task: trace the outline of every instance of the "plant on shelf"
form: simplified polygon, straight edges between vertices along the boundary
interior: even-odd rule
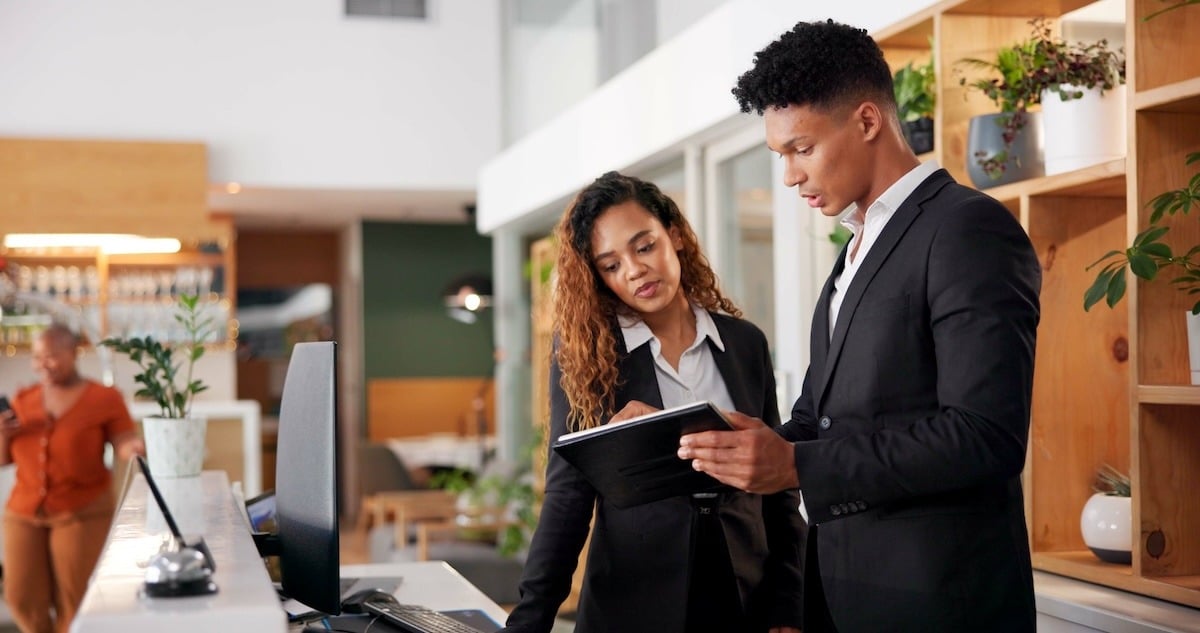
[[[916,154],[933,151],[933,119],[936,100],[936,82],[932,57],[927,63],[917,66],[910,62],[895,72],[893,82],[898,116],[906,139]]]
[[[1131,481],[1129,477],[1108,464],[1104,464],[1097,473],[1095,482],[1093,486],[1093,491],[1097,493],[1109,496],[1126,497],[1131,497]]]
[[[1082,98],[1084,89],[1098,88],[1103,92],[1125,83],[1125,59],[1122,50],[1111,50],[1106,40],[1090,43],[1069,43],[1055,36],[1049,21],[1043,18],[1031,19],[1032,36],[1028,39],[997,51],[995,60],[969,58],[958,60],[958,64],[986,70],[993,76],[970,80],[964,76],[960,77],[960,85],[980,92],[993,101],[1000,110],[1004,150],[990,157],[976,151],[975,159],[993,179],[1000,178],[1009,163],[1008,151],[1027,122],[1029,109],[1040,104],[1044,90],[1054,92],[1064,101]]]
[[[1127,289],[1127,269],[1145,281],[1153,281],[1163,268],[1178,267],[1183,272],[1169,281],[1191,297],[1200,293],[1200,245],[1191,246],[1186,252],[1176,254],[1168,243],[1163,241],[1171,228],[1160,224],[1164,216],[1173,216],[1177,213],[1188,214],[1194,206],[1200,207],[1200,171],[1196,172],[1183,187],[1162,193],[1153,198],[1147,206],[1152,209],[1149,227],[1137,235],[1130,247],[1123,251],[1112,250],[1088,267],[1088,270],[1104,263],[1084,297],[1084,310],[1088,310],[1103,298],[1110,308],[1122,299]],[[1188,154],[1185,165],[1200,164],[1200,152]],[[1191,307],[1192,314],[1200,314],[1200,300]]]
[[[165,344],[151,336],[124,338],[107,338],[99,344],[128,356],[142,371],[133,377],[140,386],[134,396],[153,400],[160,409],[160,416],[147,418],[142,422],[148,460],[153,473],[167,477],[187,477],[199,475],[204,458],[206,421],[191,415],[191,407],[194,396],[206,390],[208,386],[194,376],[195,363],[205,353],[204,342],[212,332],[212,318],[204,315],[196,296],[189,295],[180,297],[174,317],[184,332],[182,340],[174,344]]]
[[[1085,545],[1104,562],[1129,565],[1132,559],[1132,516],[1131,483],[1128,476],[1105,463],[1097,473],[1092,494],[1084,505],[1080,517],[1080,529]]]
[[[1168,12],[1185,7],[1186,6],[1200,4],[1200,0],[1180,0],[1166,7],[1152,13],[1144,17],[1142,21],[1147,21]],[[1163,4],[1172,1],[1170,0],[1162,0]]]

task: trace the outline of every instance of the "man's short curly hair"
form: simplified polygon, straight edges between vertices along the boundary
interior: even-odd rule
[[[801,22],[756,54],[753,67],[740,76],[732,91],[743,112],[763,113],[766,109],[794,105],[809,106],[826,111],[848,105],[853,101],[871,100],[882,106],[895,107],[891,72],[880,48],[865,30],[828,20],[823,22]]]

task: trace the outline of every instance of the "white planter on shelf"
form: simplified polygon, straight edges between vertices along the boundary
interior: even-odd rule
[[[146,417],[142,422],[147,458],[154,479],[189,477],[199,476],[203,464],[205,449],[207,420],[203,418],[174,419],[157,417]]]
[[[1193,315],[1189,309],[1185,313],[1187,328],[1187,336],[1190,367],[1191,385],[1200,385],[1200,315]]]
[[[1081,516],[1081,529],[1084,542],[1097,557],[1107,562],[1125,564],[1130,564],[1132,559],[1132,515],[1131,498],[1100,493],[1091,496],[1084,506]]]
[[[1126,153],[1126,85],[1119,85],[1101,95],[1099,88],[1084,89],[1082,98],[1063,101],[1057,92],[1049,90],[1043,91],[1041,99],[1043,120],[1045,173],[1049,175],[1065,172],[1124,157]],[[1063,85],[1065,91],[1077,90],[1072,86]]]

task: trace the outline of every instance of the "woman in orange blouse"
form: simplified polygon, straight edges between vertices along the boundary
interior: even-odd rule
[[[33,343],[32,366],[40,384],[18,391],[12,402],[12,410],[0,413],[0,464],[16,463],[16,480],[4,515],[4,597],[19,628],[26,633],[66,633],[80,602],[105,540],[114,510],[111,476],[103,461],[104,443],[111,443],[121,460],[144,452],[144,447],[119,391],[80,377],[76,367],[77,338],[63,325],[51,325]]]

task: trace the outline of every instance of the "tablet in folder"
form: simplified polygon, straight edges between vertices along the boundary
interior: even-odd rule
[[[621,423],[609,424],[563,435],[554,443],[553,448],[561,457],[581,471],[596,490],[615,506],[625,508],[677,496],[730,489],[708,475],[694,470],[689,460],[680,459],[677,455],[680,437],[685,434],[710,430],[733,430],[725,416],[711,402],[701,401],[646,414]]]

